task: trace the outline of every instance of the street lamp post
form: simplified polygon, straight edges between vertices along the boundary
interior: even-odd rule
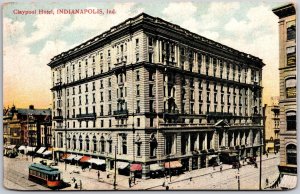
[[[115,146],[115,152],[114,165],[114,183],[113,181],[114,190],[116,190],[116,168],[117,170],[116,163],[116,158],[117,150],[117,146]]]
[[[170,183],[171,181],[171,172],[170,161],[170,157],[172,156],[168,155],[168,158],[169,162],[168,160],[169,164],[169,173]]]
[[[238,182],[238,190],[240,190],[240,147],[238,150],[238,172],[237,176]]]

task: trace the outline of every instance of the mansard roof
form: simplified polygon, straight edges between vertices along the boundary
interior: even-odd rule
[[[125,34],[130,34],[137,30],[142,29],[151,31],[155,33],[159,36],[162,34],[164,35],[168,34],[174,38],[176,37],[179,41],[179,42],[183,41],[188,43],[188,45],[197,43],[197,45],[201,45],[205,49],[209,47],[212,48],[209,50],[215,52],[217,51],[222,54],[235,55],[235,60],[242,60],[250,61],[255,63],[261,67],[265,65],[260,58],[251,55],[237,50],[199,35],[183,28],[178,25],[168,22],[160,18],[151,16],[144,13],[142,13],[134,17],[126,20],[118,25],[112,27],[108,30],[97,36],[67,51],[55,56],[51,60],[48,64],[51,68],[61,65],[77,57],[92,51],[100,47]]]

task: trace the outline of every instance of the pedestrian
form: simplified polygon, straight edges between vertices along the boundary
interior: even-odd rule
[[[192,181],[192,177],[190,177],[190,181]]]
[[[81,179],[79,183],[81,183],[79,185],[81,191],[82,189],[82,182]]]
[[[169,190],[169,186],[166,186],[166,190]]]
[[[98,175],[98,182],[100,178],[100,173],[98,169],[97,177]]]
[[[268,178],[266,178],[266,186],[268,186],[269,182]]]
[[[213,165],[213,170],[215,170],[215,162]]]
[[[266,152],[266,155],[268,159],[268,152]]]
[[[254,164],[255,169],[256,168],[258,168],[258,166],[256,162]]]
[[[128,179],[129,188],[131,188],[131,178]]]
[[[223,168],[221,164],[220,166],[220,172],[222,172],[222,168]]]
[[[213,175],[211,171],[210,173],[210,177],[213,178]]]
[[[92,167],[93,166],[89,165],[89,171],[91,171]]]
[[[77,181],[74,186],[75,189],[79,188],[78,187]]]

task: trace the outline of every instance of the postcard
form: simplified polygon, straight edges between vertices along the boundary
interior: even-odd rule
[[[289,190],[297,187],[296,76],[296,4],[292,1],[167,1],[157,0],[146,2],[132,0],[128,1],[76,2],[8,2],[2,4],[3,12],[3,135],[4,188],[11,190],[60,190],[85,191],[94,190],[162,190],[216,190],[220,191],[233,190]]]

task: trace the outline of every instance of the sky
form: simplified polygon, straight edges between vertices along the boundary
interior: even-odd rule
[[[10,107],[14,104],[18,108],[24,108],[31,104],[38,108],[51,108],[51,70],[47,65],[54,56],[74,47],[122,22],[128,18],[133,17],[142,12],[166,20],[205,37],[221,43],[238,50],[261,58],[266,65],[263,70],[263,103],[270,103],[271,96],[279,96],[279,85],[278,56],[279,52],[278,31],[278,18],[271,10],[286,3],[285,1],[183,1],[161,1],[153,0],[148,2],[134,1],[112,1],[76,3],[65,2],[57,3],[13,3],[4,5],[3,12],[3,107]],[[82,9],[86,8],[107,9],[115,9],[116,15],[96,15],[92,14],[78,15],[51,15],[25,15],[13,14],[13,10],[37,10],[42,9],[53,10],[64,9]]]

